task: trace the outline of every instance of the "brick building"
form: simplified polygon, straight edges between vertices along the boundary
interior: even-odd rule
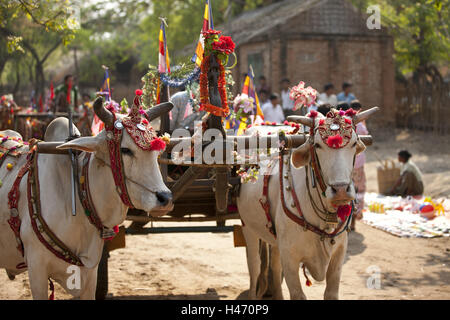
[[[286,0],[255,10],[244,13],[226,24],[216,28],[231,36],[236,44],[237,65],[232,72],[236,83],[236,92],[240,91],[243,75],[248,69],[248,65],[252,64],[257,79],[261,74],[266,77],[274,92],[280,92],[280,80],[286,77],[290,79],[292,86],[302,80],[322,93],[324,83],[334,83],[337,92],[341,92],[341,85],[345,81],[354,83],[352,91],[365,106],[379,106],[383,108],[393,108],[395,103],[395,76],[393,56],[393,39],[384,28],[369,30],[366,25],[367,15],[345,0]]]

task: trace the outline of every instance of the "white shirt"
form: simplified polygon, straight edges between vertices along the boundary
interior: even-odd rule
[[[336,95],[333,94],[329,96],[324,92],[319,95],[319,99],[323,104],[328,103],[332,106],[336,106],[338,103],[338,101]]]
[[[283,110],[279,104],[275,107],[272,104],[270,100],[262,106],[262,110],[264,114],[264,120],[267,121],[271,122],[282,123],[284,120],[284,115]]]
[[[418,181],[422,181],[422,174],[420,170],[415,164],[415,163],[409,160],[409,161],[403,164],[401,170],[400,174],[402,175],[407,171],[409,171],[413,173],[417,179]]]
[[[294,101],[289,98],[289,96],[290,90],[284,91],[282,89],[281,94],[282,106],[283,110],[292,110],[294,107]]]

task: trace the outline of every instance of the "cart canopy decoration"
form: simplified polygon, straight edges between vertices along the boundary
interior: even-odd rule
[[[294,106],[293,110],[297,110],[302,107],[308,107],[314,104],[317,96],[317,90],[316,90],[310,86],[309,86],[305,88],[305,83],[301,80],[298,85],[290,89],[290,93],[289,95],[290,99],[294,101]]]
[[[235,48],[235,45],[231,38],[226,36],[220,36],[221,32],[217,30],[208,30],[203,32],[205,50],[203,59],[201,64],[200,83],[200,109],[211,113],[217,116],[226,117],[229,113],[227,94],[225,70],[225,66],[228,62],[229,55],[233,53]],[[219,66],[219,76],[217,84],[221,100],[221,106],[215,106],[210,103],[209,96],[209,87],[208,74],[210,67],[211,59],[211,55],[214,55]]]

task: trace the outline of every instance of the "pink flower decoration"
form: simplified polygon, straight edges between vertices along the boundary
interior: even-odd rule
[[[343,137],[338,134],[334,136],[329,136],[327,140],[327,145],[332,148],[339,148],[340,146],[343,142]]]
[[[151,150],[154,151],[158,151],[163,150],[165,149],[166,145],[165,141],[158,137],[156,138],[154,138],[151,142]]]
[[[356,111],[351,108],[349,109],[345,112],[346,117],[347,116],[352,117],[356,115],[357,113]]]
[[[313,118],[317,117],[318,114],[317,111],[313,110],[311,110],[308,116],[311,118]]]

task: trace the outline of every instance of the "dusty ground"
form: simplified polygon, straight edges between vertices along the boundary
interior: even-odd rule
[[[249,281],[244,247],[234,248],[232,233],[173,233],[169,234],[127,235],[127,248],[111,252],[109,276],[110,298],[117,299],[246,299]],[[343,269],[340,295],[342,299],[450,299],[450,243],[448,238],[424,239],[407,239],[399,238],[359,223],[356,232],[350,234],[348,254]],[[390,158],[395,159],[397,151],[401,148],[406,148],[414,155],[413,159],[424,172],[426,194],[450,196],[450,158],[449,137],[435,137],[422,134],[399,131],[393,132],[374,131],[376,142],[367,153],[368,158],[367,173],[369,184],[369,191],[377,191],[376,176],[376,168],[378,164],[375,153],[382,159]],[[0,299],[31,299],[26,273],[18,276],[15,281],[9,281],[5,273],[0,271]],[[369,276],[368,267],[377,266],[381,273],[381,289],[369,289],[366,284]],[[321,299],[324,289],[324,283],[313,282],[313,287],[303,287],[309,299]],[[70,298],[56,284],[56,299]],[[289,297],[286,285],[283,283],[285,299]],[[227,225],[238,224],[240,221],[228,221]],[[153,226],[163,226],[162,222]],[[167,223],[163,225],[181,225]],[[301,276],[303,284],[305,279]]]

